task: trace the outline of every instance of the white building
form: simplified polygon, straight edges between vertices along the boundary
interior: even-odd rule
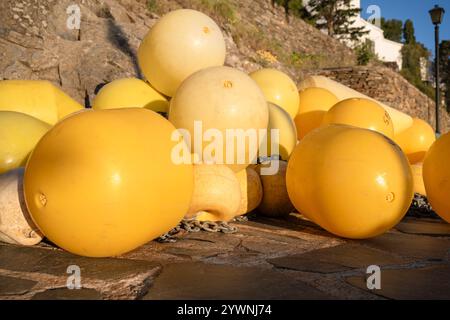
[[[402,67],[402,56],[401,51],[403,44],[389,40],[384,37],[384,31],[377,26],[369,22],[364,19],[359,15],[354,19],[353,24],[354,27],[363,27],[369,32],[360,39],[364,41],[367,39],[373,42],[374,46],[374,50],[380,60],[386,62],[396,62],[400,70]],[[350,6],[354,8],[361,8],[360,0],[351,0],[352,4]],[[353,48],[357,44],[344,40],[343,40],[344,43]],[[306,7],[307,7],[309,0],[303,0]],[[376,17],[379,19],[382,17]]]

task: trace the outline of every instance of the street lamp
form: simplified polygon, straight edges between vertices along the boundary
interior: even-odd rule
[[[445,11],[445,9],[435,5],[435,7],[429,11],[432,22],[435,26],[435,70],[436,92],[436,117],[435,115],[436,123],[436,133],[439,137],[440,133],[439,109],[441,103],[440,94],[440,67],[439,62],[440,64],[439,43],[439,26],[442,22]]]

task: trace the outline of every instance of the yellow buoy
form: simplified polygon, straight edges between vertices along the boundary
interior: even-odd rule
[[[61,119],[70,114],[84,109],[84,107],[70,97],[61,90],[48,81],[26,80],[5,80],[0,82],[0,110],[7,111],[13,111],[27,114],[33,117],[52,125]]]
[[[267,100],[279,106],[287,112],[293,120],[297,114],[299,105],[299,94],[295,83],[288,75],[278,70],[269,68],[256,71],[250,74],[250,76],[259,86],[263,92]]]
[[[286,186],[286,176],[287,162],[279,160],[271,160],[270,163],[258,165],[257,172],[259,173],[263,189],[263,197],[261,202],[257,209],[259,214],[270,217],[282,217],[288,215],[295,210],[289,198]],[[270,165],[275,165],[278,169],[275,174],[262,174],[261,167],[267,167]]]
[[[371,98],[338,82],[326,77],[322,76],[309,76],[302,81],[299,85],[299,89],[303,90],[303,89],[312,87],[316,87],[325,88],[335,95],[338,99],[340,101],[351,98],[362,98],[371,100],[377,103],[386,110],[389,114],[394,124],[394,129],[395,135],[405,130],[411,126],[413,122],[412,117],[381,102]]]
[[[422,163],[418,163],[416,164],[412,164],[411,167],[413,176],[414,186],[414,192],[422,195],[426,196],[425,185],[424,186],[423,173],[423,165]]]
[[[26,167],[24,179],[24,187],[26,203],[33,220],[46,237],[65,250],[82,256],[99,257],[115,256],[128,252],[165,233],[178,224],[188,210],[193,190],[193,166],[189,164],[174,164],[171,153],[176,143],[170,139],[175,128],[166,119],[154,112],[140,108],[83,111],[60,122],[42,138],[32,153]]]
[[[98,93],[93,101],[92,108],[97,110],[104,109],[109,109],[138,107],[146,108],[155,112],[168,113],[168,102],[166,98],[154,89],[147,83],[137,78],[125,78],[116,80],[104,86]]]
[[[147,80],[160,92],[168,96],[173,96],[182,81],[195,72],[208,67],[221,66],[225,63],[226,45],[221,30],[213,20],[201,12],[188,9],[179,9],[171,12],[160,18],[145,37],[138,50],[138,58],[140,66]]]
[[[241,203],[241,191],[239,182],[235,173],[228,167],[224,165],[207,164],[194,165],[194,190],[191,203],[186,215],[188,219],[194,218],[200,221],[229,221],[239,214]]]
[[[436,139],[435,138],[435,133],[432,127],[426,122],[418,118],[414,118],[412,126],[404,131],[396,135],[394,139],[396,143],[400,146],[409,159],[410,163],[415,164],[423,161],[426,153]]]
[[[169,119],[177,128],[186,130],[190,133],[192,152],[198,155],[201,160],[219,164],[226,164],[236,172],[245,168],[255,159],[260,142],[259,138],[259,130],[267,130],[269,115],[267,103],[259,87],[248,75],[236,69],[228,67],[213,67],[195,73],[183,82],[170,104]],[[222,150],[221,155],[218,149]]]
[[[300,91],[299,96],[300,101],[298,113],[295,119],[295,123],[297,131],[297,136],[300,141],[303,137],[314,129],[318,128],[322,124],[323,118],[328,110],[339,101],[335,95],[326,89],[315,87],[311,87]]]
[[[301,212],[328,231],[341,237],[359,239],[374,237],[387,231],[398,223],[409,209],[413,196],[413,182],[411,170],[407,159],[398,146],[383,135],[370,130],[343,125],[330,125],[311,132],[299,143],[290,158],[286,176],[288,194],[295,207]]]
[[[271,130],[277,130],[278,143],[278,151],[277,155],[280,155],[281,159],[288,160],[290,155],[297,143],[297,135],[295,123],[286,111],[280,107],[276,105],[269,102],[269,111],[268,140],[267,155],[270,156],[272,155],[272,151],[271,147],[272,143],[272,135]]]
[[[391,139],[394,139],[394,130],[392,121],[388,113],[379,105],[374,101],[363,98],[351,98],[340,102],[333,106],[325,115],[323,121],[323,125],[332,124],[344,124],[372,130],[383,134]]]
[[[261,181],[257,172],[253,168],[247,167],[246,169],[239,171],[236,175],[240,185],[241,197],[241,203],[240,207],[238,211],[238,215],[243,215],[252,211],[259,206],[263,196]]]
[[[49,124],[23,113],[8,111],[0,111],[0,174],[5,172],[25,165],[27,159],[30,153],[41,138],[51,127]]]
[[[450,164],[450,133],[447,133],[436,140],[427,153],[423,165],[423,175],[425,188],[427,195],[427,197],[433,209],[441,218],[450,223]]]

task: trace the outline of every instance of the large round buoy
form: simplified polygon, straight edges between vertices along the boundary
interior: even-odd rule
[[[139,64],[147,80],[160,92],[168,96],[173,96],[182,81],[197,71],[211,66],[221,66],[225,63],[226,45],[221,30],[213,20],[201,12],[189,9],[179,9],[171,12],[160,18],[145,37],[138,50],[138,58]]]
[[[258,165],[257,172],[259,173],[263,189],[263,197],[261,202],[257,209],[259,214],[270,217],[281,217],[286,216],[293,212],[295,209],[289,198],[286,186],[286,176],[287,162],[279,160],[271,160],[270,162]],[[274,165],[276,171],[275,173],[267,174],[263,174],[262,168],[267,168]]]
[[[187,130],[190,134],[192,152],[198,155],[201,161],[219,164],[226,164],[236,172],[245,168],[254,161],[260,143],[259,136],[259,130],[267,130],[269,115],[267,103],[259,87],[248,75],[236,69],[228,67],[213,67],[198,72],[186,79],[170,102],[169,120],[178,128]],[[219,154],[218,149],[222,149],[222,155]]]
[[[12,169],[14,169],[24,165],[30,153],[40,139],[51,127],[49,124],[23,113],[8,111],[0,111],[0,174]]]
[[[411,170],[407,159],[399,147],[385,136],[374,131],[345,125],[330,125],[311,132],[301,141],[292,154],[288,164],[286,179],[289,197],[299,212],[304,214],[326,230],[341,237],[357,239],[374,237],[387,231],[398,223],[406,213],[411,203],[413,195],[413,182]]]
[[[98,93],[93,101],[92,108],[98,110],[105,109],[109,109],[139,107],[146,108],[155,112],[168,113],[168,102],[166,98],[154,89],[147,83],[137,78],[126,78],[112,81],[103,87]]]
[[[24,179],[24,187],[27,206],[34,221],[47,238],[62,248],[75,254],[94,257],[116,256],[130,251],[163,234],[178,224],[188,209],[193,191],[193,166],[189,164],[176,164],[172,156],[172,150],[176,144],[170,137],[175,130],[173,125],[157,113],[142,108],[131,108],[81,112],[67,118],[59,123],[42,138],[32,153],[26,167]]]
[[[267,100],[281,107],[294,119],[297,114],[299,105],[299,94],[295,83],[288,75],[278,70],[269,68],[256,71],[250,74],[250,76],[259,86],[263,92]]]
[[[299,108],[298,113],[295,118],[295,122],[296,126],[298,139],[300,140],[311,131],[321,126],[324,117],[327,111],[337,103],[339,102],[338,98],[332,93],[325,88],[311,87],[303,90],[299,91]]]
[[[290,155],[297,143],[297,135],[295,123],[286,111],[280,107],[274,104],[269,102],[268,104],[269,108],[269,115],[267,155],[271,157],[273,152],[275,156],[278,155],[284,160],[288,160]],[[272,140],[272,135],[276,133],[270,130],[277,130],[278,143]],[[278,145],[278,152],[272,149],[272,143]]]
[[[428,199],[434,211],[443,219],[450,223],[450,141],[450,133],[447,133],[436,140],[427,153],[424,160],[423,167],[423,175],[425,188]]]
[[[323,124],[344,124],[372,130],[383,134],[391,139],[394,139],[394,129],[393,124],[388,112],[383,109],[379,104],[371,100],[363,98],[350,98],[342,101],[333,106],[324,116]]]
[[[423,120],[414,117],[412,126],[404,131],[396,135],[394,139],[395,141],[402,149],[407,156],[411,164],[415,164],[423,161],[426,153],[436,139],[435,133],[432,127],[428,123]]]

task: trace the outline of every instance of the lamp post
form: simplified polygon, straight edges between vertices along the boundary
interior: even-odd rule
[[[441,103],[440,92],[440,70],[439,37],[439,26],[442,22],[443,17],[445,12],[444,8],[442,8],[435,4],[435,7],[429,11],[432,22],[435,26],[435,70],[436,92],[436,109],[435,113],[436,125],[436,133],[439,137],[440,133],[439,109]]]

